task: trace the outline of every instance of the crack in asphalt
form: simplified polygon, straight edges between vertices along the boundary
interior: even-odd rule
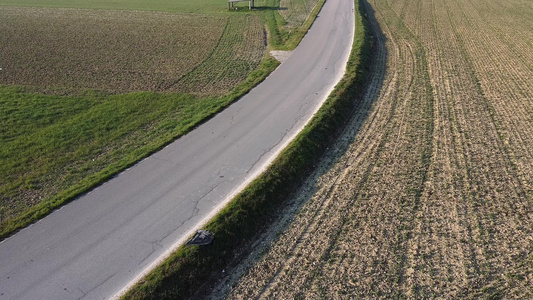
[[[305,114],[301,114],[296,117],[297,121],[293,123],[293,125],[289,128],[285,130],[286,131],[281,134],[280,133],[280,137],[274,145],[268,148],[263,150],[263,152],[258,159],[254,161],[251,167],[246,170],[245,174],[248,175],[251,171],[255,170],[257,165],[265,156],[267,154],[280,145],[287,136],[289,132],[293,131],[293,130],[305,116]],[[303,107],[307,105],[307,101],[306,103],[304,103],[300,106],[298,111],[302,111]],[[309,97],[313,96],[314,93],[312,93],[307,95],[304,99],[306,99]]]
[[[156,154],[153,154],[152,156],[145,158],[148,159],[153,159],[164,162],[170,163],[176,165],[185,167],[191,169],[193,169],[193,167],[187,164],[185,164],[181,162],[177,162],[170,160],[162,158],[156,156]]]
[[[172,233],[173,233],[175,229],[174,229],[170,231],[165,235],[165,236],[160,239],[152,241],[142,241],[144,242],[151,245],[152,249],[140,262],[139,265],[142,265],[157,249],[158,246],[161,250],[164,246],[160,243],[162,243],[162,241]],[[183,224],[182,222],[180,225],[175,228],[178,228]]]
[[[236,111],[234,115],[233,114],[230,120],[230,124],[232,128],[235,124],[234,125],[235,120],[235,116],[236,117],[240,114],[241,110],[245,107],[242,107],[240,108]]]
[[[199,210],[198,206],[200,202],[210,194],[221,185],[228,182],[228,180],[223,180],[217,184],[208,191],[205,193],[200,197],[199,198],[197,202],[196,200],[195,206],[193,210],[193,213],[190,218],[192,218],[198,214]]]
[[[117,274],[116,273],[107,277],[105,280],[98,284],[94,287],[85,293],[84,293],[82,289],[78,287],[78,289],[83,295],[77,299],[79,300],[84,298],[88,295],[93,291],[97,289],[98,288],[103,285],[113,277]]]
[[[142,241],[151,245],[152,249],[149,253],[143,257],[138,265],[142,265],[151,255],[157,251],[157,248],[162,249],[164,248],[163,241],[164,240],[173,233],[179,228],[183,226],[186,222],[190,220],[199,214],[200,210],[199,206],[200,202],[215,190],[221,185],[230,181],[224,180],[214,186],[208,191],[206,192],[195,201],[195,205],[189,218],[184,221],[179,223],[166,233],[162,238],[152,241]],[[216,175],[221,174],[221,170],[217,170]]]
[[[74,294],[73,295],[77,293],[74,291],[70,291],[69,289],[65,288],[63,288],[63,292],[64,291],[70,294]],[[83,295],[83,291],[81,291],[82,293]]]

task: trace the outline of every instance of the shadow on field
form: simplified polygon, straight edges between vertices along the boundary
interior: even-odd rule
[[[368,69],[364,71],[366,76],[364,80],[363,89],[355,90],[351,90],[355,104],[352,112],[352,116],[341,133],[339,135],[334,145],[329,149],[321,163],[322,164],[312,176],[316,184],[316,179],[329,171],[335,164],[338,159],[345,154],[359,133],[369,115],[373,103],[377,101],[384,83],[388,57],[388,52],[385,44],[386,38],[380,26],[375,17],[374,10],[369,3],[363,0],[365,12],[363,16],[366,20],[371,40],[371,50],[370,63]],[[319,169],[324,171],[318,173]]]
[[[289,9],[286,7],[265,6],[264,6],[254,6],[253,8],[252,6],[252,11],[285,11]],[[250,10],[248,6],[248,4],[244,5],[236,5],[230,8],[229,11],[238,12],[250,12]]]
[[[349,97],[353,100],[353,109],[348,120],[339,131],[335,140],[319,162],[314,165],[314,171],[295,188],[293,193],[287,196],[286,205],[279,209],[276,218],[271,220],[271,225],[253,240],[246,249],[242,249],[230,264],[223,277],[218,277],[212,282],[201,288],[201,291],[192,297],[215,299],[224,298],[230,290],[239,280],[262,256],[266,255],[278,236],[290,226],[294,216],[300,212],[302,208],[314,195],[317,191],[320,177],[328,173],[335,166],[337,161],[349,150],[369,116],[373,105],[378,99],[384,83],[388,58],[388,54],[385,44],[386,38],[375,17],[375,13],[370,4],[363,0],[360,7],[364,12],[363,16],[370,39],[370,50],[369,61],[366,68],[361,75],[365,76],[361,85],[354,84],[354,86],[348,88]]]
[[[282,7],[264,6],[257,6],[253,8],[255,9],[253,10],[264,11],[284,11],[288,9],[287,7]]]

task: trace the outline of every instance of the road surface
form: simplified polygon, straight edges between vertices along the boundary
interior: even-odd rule
[[[317,20],[299,46],[268,78],[240,100],[198,128],[89,193],[54,212],[47,217],[0,243],[0,299],[109,299],[115,296],[155,265],[225,204],[236,193],[261,172],[304,126],[321,105],[343,74],[353,39],[354,21],[352,0],[328,0],[318,16]]]

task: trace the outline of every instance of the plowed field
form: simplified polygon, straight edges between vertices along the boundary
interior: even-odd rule
[[[93,89],[114,93],[138,91],[181,92],[212,95],[226,93],[245,79],[247,75],[257,67],[266,50],[266,40],[263,25],[258,15],[208,15],[137,11],[0,7],[0,84],[30,86],[40,92],[76,92]]]
[[[491,0],[370,0],[365,4],[375,40],[373,77],[344,135],[302,190],[292,206],[239,269],[225,271],[231,274],[219,287],[213,297],[227,296],[232,299],[268,298],[272,299],[445,298],[533,298],[533,17],[533,2],[520,0],[499,1]]]

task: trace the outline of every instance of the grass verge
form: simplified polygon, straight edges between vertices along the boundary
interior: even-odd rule
[[[287,29],[283,26],[287,23],[278,12],[274,10],[269,10],[265,12],[264,19],[270,35],[269,42],[269,47],[275,50],[292,50],[296,48],[307,32],[313,23],[324,4],[326,0],[319,0],[304,23],[298,28]],[[279,7],[279,0],[267,0],[267,6],[275,4],[275,7]]]
[[[371,41],[364,16],[363,0],[358,0],[355,12],[356,16],[355,39],[345,75],[309,124],[262,175],[251,183],[246,189],[232,200],[225,209],[204,227],[216,236],[215,242],[207,246],[182,246],[165,262],[153,271],[123,297],[125,299],[176,299],[189,297],[194,294],[195,290],[215,274],[219,274],[242,248],[246,247],[255,236],[266,228],[280,207],[287,199],[289,194],[297,188],[313,169],[313,162],[320,159],[349,119],[355,105],[355,100],[362,87],[369,62]]]

